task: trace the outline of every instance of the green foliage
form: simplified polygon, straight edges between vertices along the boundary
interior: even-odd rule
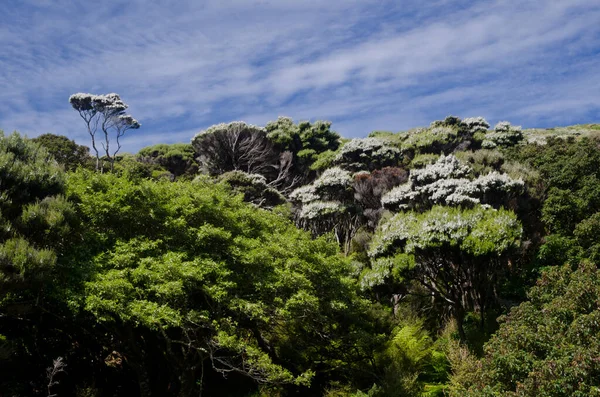
[[[545,197],[540,216],[549,235],[540,249],[538,257],[542,266],[562,264],[565,260],[576,264],[581,256],[596,257],[596,249],[590,240],[584,238],[579,241],[573,238],[576,226],[582,224],[578,233],[583,233],[586,223],[581,223],[600,210],[600,152],[597,139],[585,137],[579,140],[568,140],[549,138],[546,145],[530,144],[520,146],[509,152],[509,156],[531,168],[540,175],[529,179],[536,197]]]
[[[337,151],[327,150],[319,154],[314,156],[314,162],[309,166],[310,170],[315,171],[320,171],[324,170],[333,166],[336,157],[339,150]]]
[[[6,137],[0,131],[0,209],[4,217],[13,218],[19,214],[23,205],[35,202],[48,196],[60,194],[64,187],[64,172],[47,150],[14,133]]]
[[[435,206],[432,210],[421,214],[412,212],[396,214],[390,221],[382,226],[381,231],[376,234],[372,244],[371,255],[375,257],[391,253],[400,248],[408,254],[414,254],[431,248],[438,249],[447,247],[460,249],[464,253],[475,256],[498,256],[518,243],[521,233],[521,226],[512,212],[504,210],[485,209],[481,207],[464,210],[439,206]]]
[[[239,193],[243,195],[244,201],[252,203],[260,207],[267,208],[272,208],[286,203],[285,197],[278,191],[266,183],[266,179],[261,175],[253,174],[255,175],[248,174],[241,171],[233,171],[221,175],[219,178],[220,181],[227,184],[235,193]]]
[[[89,229],[84,245],[91,249],[97,273],[85,287],[85,309],[117,337],[128,328],[146,335],[143,340],[135,337],[130,341],[142,350],[163,349],[174,370],[160,376],[165,383],[176,381],[182,388],[189,387],[176,380],[182,371],[194,383],[199,377],[198,366],[205,361],[211,362],[215,372],[239,371],[259,383],[308,385],[314,374],[336,374],[342,377],[359,375],[374,341],[368,333],[367,302],[357,297],[357,285],[350,275],[349,265],[338,253],[335,245],[323,239],[314,240],[275,213],[258,210],[229,195],[223,187],[203,180],[193,182],[157,182],[78,172],[69,177],[69,191]],[[168,347],[190,337],[185,351]],[[119,348],[126,352],[135,350],[124,340]],[[142,365],[148,358],[139,358]]]
[[[396,166],[400,163],[402,156],[399,149],[390,145],[384,140],[376,138],[366,138],[362,139],[354,139],[346,143],[339,151],[334,160],[334,164],[338,165],[347,170],[355,172],[360,171],[371,171],[385,167],[392,166]]]
[[[542,211],[542,218],[548,227],[549,231],[566,235],[570,235],[576,225],[582,218],[583,214],[586,209],[586,203],[581,196],[574,195],[572,191],[552,187],[548,192],[548,196],[544,204]]]
[[[522,227],[513,212],[477,207],[466,210],[436,206],[429,211],[421,214],[413,212],[399,213],[382,225],[373,238],[369,254],[375,261],[371,269],[366,270],[363,275],[363,285],[373,285],[384,282],[401,283],[412,280],[419,280],[431,294],[433,299],[448,307],[457,321],[461,338],[465,338],[463,323],[466,312],[478,309],[484,319],[486,308],[495,305],[494,291],[507,273],[511,252],[520,245]]]
[[[374,395],[381,396],[442,396],[443,383],[446,379],[448,363],[446,357],[423,328],[423,324],[417,320],[397,327],[392,333],[385,349],[379,358],[381,367],[385,369],[380,391]]]
[[[307,121],[302,121],[295,125],[292,119],[287,117],[279,117],[278,120],[267,123],[266,128],[268,138],[281,148],[281,151],[290,151],[296,154],[305,166],[309,167],[318,157],[322,153],[329,151],[336,151],[340,144],[340,136],[335,132],[331,130],[331,122],[323,121],[316,121],[314,124]]]
[[[449,116],[442,120],[432,122],[429,128],[421,128],[410,131],[406,134],[404,139],[401,145],[402,151],[410,157],[420,154],[438,154],[449,153],[458,150],[464,150],[472,144],[474,133],[480,130],[481,125],[487,125],[484,119],[465,119],[464,122],[456,116]]]
[[[439,155],[435,154],[427,153],[423,153],[425,154],[419,154],[414,157],[411,161],[409,165],[411,169],[422,168],[428,165],[435,163],[439,157]]]
[[[408,134],[407,138],[402,142],[402,150],[406,152],[408,151],[412,151],[416,153],[426,153],[439,154],[447,150],[458,135],[458,131],[453,127],[440,126],[429,129],[422,129]]]
[[[505,318],[499,330],[486,345],[486,353],[479,366],[478,377],[462,385],[469,392],[462,395],[532,396],[591,396],[600,394],[600,369],[597,363],[600,346],[598,338],[600,319],[599,297],[600,293],[600,282],[599,271],[593,263],[583,262],[574,271],[567,265],[550,269],[544,273],[538,283],[529,293],[529,301],[512,310]]]
[[[323,121],[317,121],[313,123],[302,121],[296,124],[289,117],[279,117],[276,121],[272,121],[266,124],[267,137],[273,142],[280,152],[290,152],[293,156],[293,174],[304,182],[309,181],[314,178],[314,171],[323,170],[333,165],[338,150],[342,143],[339,134],[331,130],[331,122]]]
[[[82,145],[78,145],[73,141],[64,136],[47,133],[32,139],[35,142],[45,147],[58,163],[63,165],[68,170],[74,170],[81,166],[87,168],[93,167],[92,163],[92,159],[89,153],[89,148]]]
[[[115,157],[112,172],[119,175],[126,175],[130,178],[134,179],[145,178],[151,178],[158,179],[164,176],[168,179],[172,179],[174,175],[164,169],[159,164],[151,162],[141,161],[138,156],[128,153],[124,153]],[[103,157],[99,160],[104,164],[105,158]]]
[[[159,144],[143,148],[138,153],[138,157],[141,162],[147,163],[156,164],[168,171],[176,177],[185,176],[190,177],[198,172],[198,165],[195,159],[195,153],[192,145],[184,143],[177,143],[173,144]]]
[[[61,267],[63,258],[76,234],[73,206],[62,196],[65,189],[65,178],[63,169],[43,146],[14,133],[6,137],[0,131],[0,336],[0,354],[6,353],[0,362],[0,389],[14,395],[24,395],[31,391],[30,387],[37,387],[44,370],[44,360],[50,360],[52,341],[57,337],[51,321],[47,321],[45,312],[59,313],[61,305],[53,300],[56,291],[62,287],[63,277],[67,270]]]
[[[502,122],[492,131],[482,117],[462,119],[450,116],[427,127],[396,134],[378,130],[365,139],[343,140],[327,122],[299,122],[282,117],[263,128],[239,122],[216,125],[197,135],[192,144],[154,145],[137,154],[105,157],[115,172],[99,174],[84,169],[88,152],[65,137],[47,134],[30,141],[16,134],[0,137],[0,373],[0,390],[9,395],[34,395],[46,387],[45,370],[58,357],[64,358],[68,371],[51,390],[60,395],[255,395],[279,397],[292,395],[364,396],[599,395],[598,337],[600,277],[592,261],[600,260],[600,142],[594,125],[523,131]],[[118,96],[79,95],[71,98],[93,134],[95,120],[104,103],[119,101]],[[523,304],[525,292],[541,273],[542,277]],[[512,308],[499,329],[496,318]],[[195,175],[199,164],[210,175]],[[313,234],[296,229],[290,219]]]
[[[58,247],[70,230],[67,221],[71,208],[60,195],[64,190],[64,171],[44,148],[14,133],[7,137],[0,133],[0,184],[2,191],[0,198],[0,237],[2,244],[0,251],[3,263],[0,267],[4,294],[8,288],[15,288],[30,279],[40,279],[54,266],[56,259],[53,249]]]
[[[578,244],[586,250],[585,256],[589,258],[593,261],[600,261],[600,243],[597,238],[600,234],[600,212],[597,212],[579,223],[575,228],[574,235],[577,240]]]
[[[487,174],[493,171],[500,171],[505,160],[503,154],[496,150],[480,149],[481,150],[458,152],[454,155],[460,160],[471,167],[475,176]]]
[[[396,147],[400,148],[403,142],[407,137],[407,133],[399,132],[401,133],[394,133],[390,131],[373,131],[367,136],[370,138],[377,138],[385,141],[389,144]]]

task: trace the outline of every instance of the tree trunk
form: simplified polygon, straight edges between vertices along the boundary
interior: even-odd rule
[[[459,336],[462,342],[466,342],[467,338],[464,329],[464,320],[465,314],[463,309],[462,308],[460,309],[456,309],[455,312],[455,318],[457,326],[457,330],[459,334]]]
[[[132,367],[137,377],[140,395],[140,397],[152,397],[152,389],[149,376],[145,366],[143,363],[135,363]]]
[[[189,369],[184,370],[180,377],[180,387],[178,397],[190,397],[193,393],[196,382],[196,368],[195,366]]]

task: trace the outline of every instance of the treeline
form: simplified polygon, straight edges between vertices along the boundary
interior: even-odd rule
[[[3,395],[278,396],[588,396],[600,393],[600,279],[596,265],[600,254],[600,126],[592,125],[541,131],[523,130],[504,121],[493,128],[481,117],[462,119],[450,116],[427,127],[398,133],[377,131],[362,139],[343,139],[328,122],[296,122],[284,117],[260,127],[238,122],[216,125],[194,136],[190,144],[161,144],[145,148],[136,154],[90,155],[89,149],[61,136],[47,134],[30,140],[15,133],[0,138],[0,390]],[[140,127],[126,119],[122,128]]]

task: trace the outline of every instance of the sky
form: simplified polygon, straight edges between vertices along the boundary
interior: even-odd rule
[[[84,124],[67,100],[75,92],[102,94],[116,92],[129,106],[128,112],[142,123],[141,129],[125,134],[123,150],[136,153],[140,148],[158,143],[189,142],[195,134],[217,123],[241,120],[260,126],[283,115],[297,120],[329,120],[343,137],[364,137],[373,130],[402,131],[453,115],[464,117],[484,116],[492,125],[503,120],[528,128],[600,122],[600,0],[504,0],[496,1],[430,0],[426,1],[348,0],[138,0],[93,2],[69,0],[1,0],[0,11],[0,129],[9,132],[16,130],[31,137],[46,133],[65,135],[81,144],[91,145]]]

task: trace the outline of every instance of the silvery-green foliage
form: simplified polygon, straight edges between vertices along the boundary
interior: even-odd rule
[[[251,180],[254,183],[264,185],[266,186],[267,185],[267,181],[265,176],[258,174],[248,174],[248,176]]]
[[[382,226],[379,232],[374,236],[369,253],[370,257],[375,258],[389,254],[400,248],[402,252],[410,254],[436,246],[440,247],[446,244],[450,246],[458,246],[467,253],[477,256],[493,254],[500,254],[515,245],[522,233],[522,227],[515,214],[510,211],[479,207],[467,210],[463,210],[439,206],[435,206],[428,212],[420,214],[414,212],[398,213]]]
[[[465,206],[469,207],[478,204],[501,201],[509,195],[522,192],[525,183],[520,179],[515,180],[505,174],[501,174],[495,171],[472,180],[467,177],[470,171],[469,167],[462,165],[453,155],[441,157],[436,163],[419,170],[413,170],[408,182],[393,189],[382,197],[382,205],[386,208],[403,210],[421,207],[426,208],[433,205],[440,204],[455,206]]]
[[[446,126],[437,126],[433,127],[429,130],[427,132],[432,135],[437,136],[442,136],[451,135],[456,133],[454,129],[452,127]]]
[[[501,121],[494,127],[494,131],[485,135],[485,139],[482,143],[482,148],[492,149],[498,147],[509,147],[517,144],[524,139],[521,126],[512,126],[508,121]]]
[[[290,199],[295,202],[305,205],[317,201],[321,202],[334,200],[338,201],[342,199],[346,196],[346,191],[350,186],[352,179],[350,173],[338,167],[334,167],[326,170],[316,181],[311,184],[303,186],[294,190],[290,195]]]
[[[352,180],[349,172],[338,167],[334,167],[326,170],[313,184],[303,186],[293,191],[290,195],[291,200],[302,205],[299,215],[300,218],[311,219],[315,219],[316,217],[338,211],[338,209],[343,207],[339,200],[344,198],[346,189],[349,188]]]
[[[471,183],[471,181],[465,178],[460,179],[441,179],[430,184],[420,187],[420,193],[429,199],[433,204],[442,204],[457,205],[471,203],[479,203],[479,200],[473,198],[470,196],[475,196],[478,192]]]
[[[408,182],[393,189],[382,197],[382,205],[387,208],[408,209],[419,205],[424,202],[444,203],[446,197],[454,193],[462,185],[470,182],[465,177],[469,174],[470,170],[469,166],[462,165],[454,155],[442,156],[433,164],[427,165],[425,168],[413,170],[410,175]]]
[[[521,179],[514,179],[506,174],[502,174],[496,171],[492,171],[491,173],[479,177],[471,183],[482,193],[485,194],[489,192],[498,192],[502,191],[507,192],[521,192],[524,188],[524,181]]]
[[[318,200],[319,196],[316,194],[315,187],[311,184],[295,189],[289,196],[290,200],[294,202],[307,203]]]
[[[96,133],[99,127],[104,135],[104,140],[101,145],[111,165],[111,170],[114,166],[114,158],[121,148],[120,138],[124,135],[127,130],[140,128],[141,124],[130,115],[124,113],[128,106],[121,99],[119,95],[115,93],[111,93],[104,95],[97,95],[86,93],[77,93],[69,96],[69,102],[73,108],[77,111],[86,124],[87,129],[92,141],[92,147],[96,155],[96,169],[99,169],[99,151],[96,145]],[[111,153],[109,148],[110,144],[109,136],[111,131],[116,135],[116,149]]]
[[[360,226],[360,214],[353,200],[352,179],[351,173],[338,167],[334,167],[326,170],[316,181],[311,184],[298,188],[291,193],[290,198],[296,205],[295,214],[297,225],[312,232],[316,236],[324,233],[333,232],[339,244],[348,252],[352,238]]]
[[[298,216],[303,219],[312,220],[326,216],[342,212],[344,211],[344,206],[340,202],[332,201],[314,201],[307,204],[303,205],[301,210]]]
[[[413,184],[409,182],[394,188],[387,193],[382,196],[381,201],[383,207],[387,208],[408,209],[411,202],[413,202],[420,198],[421,194],[420,192],[413,189]]]
[[[351,173],[342,169],[342,168],[337,167],[326,169],[323,173],[313,184],[317,192],[326,190],[335,189],[339,189],[344,190],[350,186],[351,182]]]
[[[425,213],[400,212],[383,224],[373,237],[368,254],[373,264],[371,269],[363,271],[361,284],[366,287],[388,282],[391,277],[394,283],[417,280],[431,293],[432,299],[445,307],[456,320],[459,336],[466,338],[463,323],[467,311],[478,311],[482,317],[495,304],[497,297],[495,291],[507,274],[510,256],[519,245],[523,229],[516,216],[512,211],[475,206],[472,210],[442,206],[435,206]]]
[[[470,133],[483,132],[487,131],[490,125],[482,116],[476,117],[466,118],[462,120],[462,124],[464,124],[468,129]]]
[[[412,183],[416,185],[423,185],[428,184],[440,179],[457,178],[462,178],[469,174],[471,170],[468,166],[461,164],[459,160],[453,155],[449,155],[445,156],[443,155],[433,164],[429,165],[422,169],[413,170],[410,175],[409,178]]]
[[[353,139],[344,145],[334,159],[334,163],[339,165],[352,171],[367,170],[372,170],[397,164],[401,157],[401,152],[398,148],[391,146],[383,140],[378,138],[368,137],[370,138]]]
[[[75,110],[103,112],[109,110],[116,113],[124,111],[128,108],[128,105],[123,102],[118,94],[113,93],[102,95],[97,95],[86,93],[77,93],[70,96],[69,101],[72,106]]]
[[[138,129],[141,125],[139,122],[130,115],[120,115],[119,118],[120,122],[124,125],[129,127],[133,129]]]
[[[360,279],[360,285],[362,289],[366,290],[385,283],[386,279],[390,277],[394,264],[393,258],[389,257],[382,257],[371,260],[371,268],[366,270],[362,272]]]

